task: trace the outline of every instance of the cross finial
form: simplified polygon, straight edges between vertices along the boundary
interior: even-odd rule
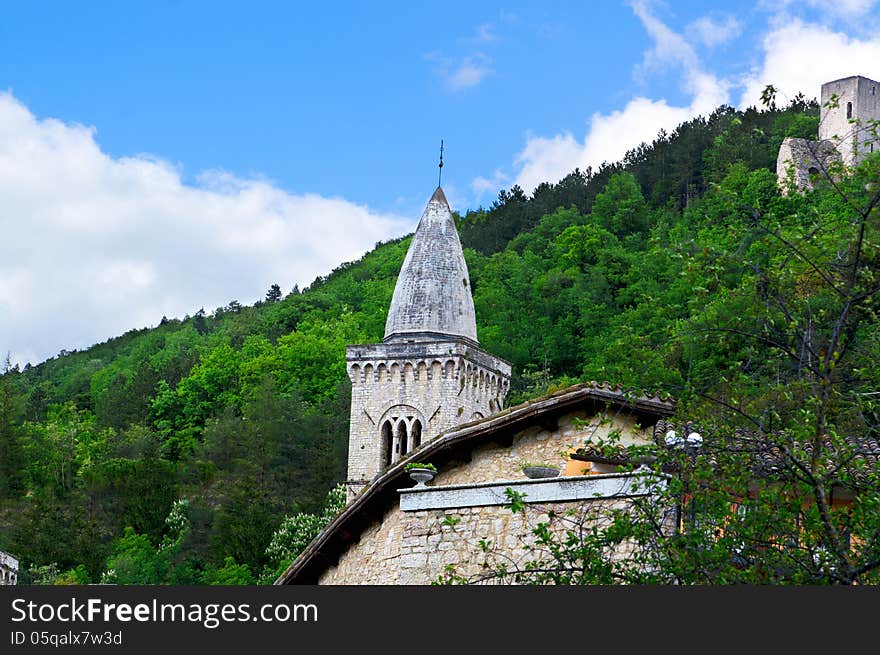
[[[441,140],[440,153],[439,169],[438,178],[438,187],[441,186],[442,175],[443,159],[443,140]]]

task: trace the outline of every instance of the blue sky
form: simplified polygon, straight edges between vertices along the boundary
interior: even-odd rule
[[[455,210],[489,206],[501,188],[556,180],[573,169],[616,159],[639,142],[722,103],[740,107],[756,103],[761,87],[772,82],[786,94],[817,95],[821,82],[856,73],[880,79],[880,10],[874,0],[705,2],[346,2],[322,3],[155,0],[148,2],[6,2],[0,29],[0,226],[7,238],[0,242],[0,350],[32,364],[65,349],[82,348],[130,329],[237,300],[251,304],[275,281],[288,291],[371,249],[374,242],[411,232],[436,182],[439,140],[445,141],[444,186]]]

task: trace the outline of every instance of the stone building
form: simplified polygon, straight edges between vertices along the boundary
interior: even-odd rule
[[[655,396],[629,394],[620,388],[585,383],[512,408],[503,407],[511,372],[511,365],[479,348],[470,281],[451,211],[439,186],[427,205],[401,269],[388,314],[383,344],[348,346],[347,365],[352,387],[348,473],[348,504],[275,582],[279,584],[429,584],[454,565],[457,575],[479,575],[487,553],[480,543],[492,543],[492,556],[507,558],[520,557],[531,533],[524,514],[512,514],[506,507],[509,490],[524,494],[524,502],[539,512],[616,506],[632,498],[650,495],[662,481],[646,473],[623,473],[600,458],[582,462],[569,457],[570,452],[615,434],[623,445],[653,442],[655,425],[675,411],[672,402]],[[410,463],[430,463],[439,470],[431,484],[414,486],[406,469]],[[563,471],[559,476],[532,480],[524,475],[522,462],[545,462]]]
[[[872,131],[872,121],[880,121],[880,83],[862,76],[852,76],[823,84],[821,88],[819,136],[820,141],[829,140],[836,146],[843,164],[847,166],[856,165],[868,154],[880,148],[877,137],[876,125]],[[837,100],[832,103],[832,97]]]
[[[597,457],[582,462],[567,456],[572,450],[617,434],[622,444],[656,443],[655,425],[675,411],[671,401],[646,395],[633,397],[619,388],[585,383],[451,429],[385,469],[327,526],[274,584],[430,584],[454,567],[455,574],[469,579],[491,570],[491,561],[524,562],[524,545],[534,543],[530,524],[554,511],[557,516],[620,507],[634,498],[649,497],[664,480],[647,473],[617,471],[617,467]],[[432,462],[439,469],[435,479],[427,486],[414,486],[406,471],[407,462]],[[523,474],[521,462],[543,462],[560,467],[562,475],[532,480]],[[521,493],[530,511],[516,514],[507,509],[509,490]]]
[[[788,137],[782,141],[777,159],[777,176],[780,187],[785,194],[791,188],[799,192],[813,189],[816,180],[834,170],[834,165],[840,161],[839,152],[831,140],[822,140],[818,141],[800,138]]]
[[[0,585],[13,585],[17,584],[19,564],[18,560],[6,552],[0,551]]]
[[[820,120],[817,140],[787,137],[781,145],[777,159],[777,176],[781,187],[785,193],[790,189],[801,191],[812,189],[816,178],[834,173],[835,164],[851,167],[861,162],[865,156],[879,149],[878,128],[876,121],[880,121],[880,83],[862,76],[851,76],[823,84],[821,88]]]

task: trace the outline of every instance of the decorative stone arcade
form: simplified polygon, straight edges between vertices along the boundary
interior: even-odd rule
[[[511,365],[479,348],[469,275],[452,214],[442,189],[438,187],[423,213],[398,277],[387,319],[383,343],[347,346],[347,366],[352,388],[347,486],[350,499],[366,486],[377,473],[443,432],[464,423],[489,416],[501,410],[508,390],[511,371]]]

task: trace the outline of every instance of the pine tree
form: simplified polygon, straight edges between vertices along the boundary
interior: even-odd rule
[[[272,284],[269,288],[266,294],[266,301],[274,303],[281,300],[282,294],[279,284]]]

